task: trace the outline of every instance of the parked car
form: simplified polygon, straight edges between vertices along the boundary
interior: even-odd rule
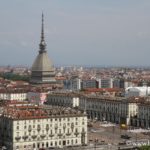
[[[119,142],[118,145],[126,145],[126,142]]]
[[[126,139],[130,139],[131,137],[126,134],[124,134],[120,136],[122,137],[120,138]]]

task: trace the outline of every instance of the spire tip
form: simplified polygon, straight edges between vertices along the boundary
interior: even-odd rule
[[[42,20],[41,33],[41,38],[40,47],[40,51],[38,52],[42,53],[40,52],[45,52],[45,48],[46,46],[44,38],[44,15],[42,11]]]

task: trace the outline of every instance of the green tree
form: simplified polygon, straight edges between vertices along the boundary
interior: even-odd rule
[[[143,146],[139,148],[141,149],[139,150],[150,150],[150,146]]]
[[[0,77],[4,77],[2,78],[15,81],[22,80],[23,81],[27,81],[28,82],[29,80],[29,76],[22,75],[16,74],[14,74],[10,72],[8,73],[0,74]]]

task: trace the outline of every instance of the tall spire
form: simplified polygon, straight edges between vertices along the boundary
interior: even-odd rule
[[[40,51],[39,49],[39,53],[43,53],[47,51],[45,50],[46,48],[46,44],[44,38],[44,16],[42,12],[42,20],[41,33],[41,41],[39,45]]]
[[[41,36],[41,41],[44,41],[44,16],[42,12],[42,23]]]

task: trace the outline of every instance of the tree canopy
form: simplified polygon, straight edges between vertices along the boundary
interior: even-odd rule
[[[29,81],[29,76],[22,75],[11,73],[2,73],[4,74],[0,74],[0,77],[3,77],[5,79],[16,81],[20,80],[25,81],[29,82],[27,81]]]

